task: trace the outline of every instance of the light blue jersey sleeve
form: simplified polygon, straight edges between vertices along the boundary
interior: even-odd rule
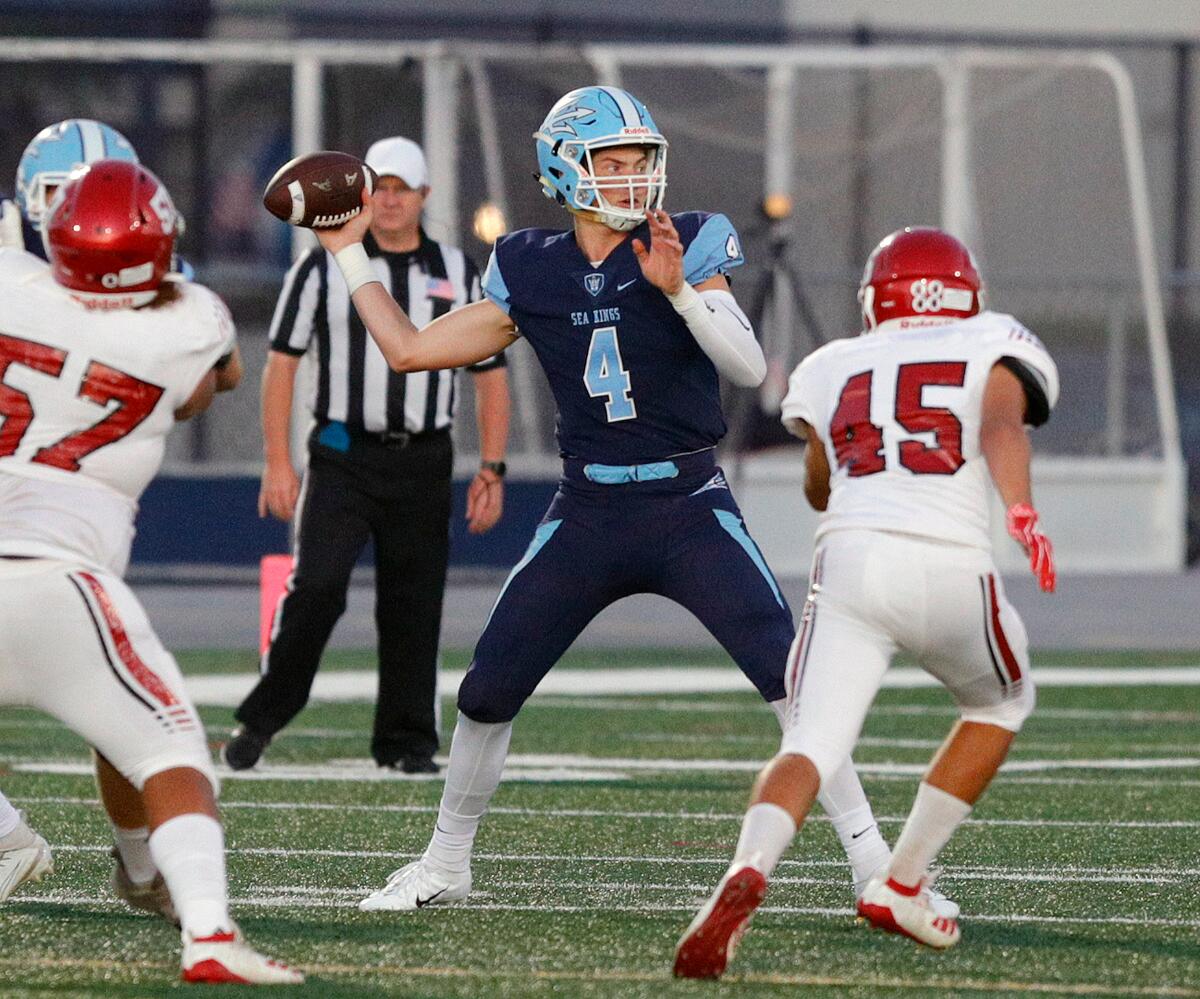
[[[497,257],[497,252],[494,247],[482,278],[482,288],[484,296],[502,309],[506,315],[510,313],[511,307],[510,296],[508,288],[501,272]]]
[[[684,253],[683,266],[687,283],[697,285],[716,274],[725,272],[744,263],[739,238],[730,220],[724,214],[713,214],[704,221]]]

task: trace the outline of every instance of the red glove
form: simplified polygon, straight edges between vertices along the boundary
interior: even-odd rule
[[[1038,514],[1031,505],[1024,503],[1016,503],[1008,509],[1006,519],[1008,534],[1020,544],[1029,557],[1031,570],[1036,577],[1042,590],[1046,592],[1054,592],[1056,583],[1056,574],[1051,541],[1037,528]]]

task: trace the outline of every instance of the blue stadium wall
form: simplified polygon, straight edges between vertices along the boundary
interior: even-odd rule
[[[289,551],[288,525],[273,518],[261,519],[257,516],[258,477],[198,477],[163,475],[152,482],[142,498],[132,556],[132,566],[151,571],[157,568],[215,565],[235,568],[256,566],[263,555]],[[493,530],[484,535],[469,535],[464,518],[467,480],[454,482],[450,561],[453,567],[508,569],[519,560],[555,491],[554,481],[510,481],[506,483],[504,516]],[[361,563],[370,565],[374,559],[369,545]]]

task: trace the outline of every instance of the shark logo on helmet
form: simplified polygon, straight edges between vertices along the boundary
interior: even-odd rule
[[[578,133],[572,122],[594,117],[597,113],[595,109],[576,104],[562,109],[555,115],[552,111],[553,119],[548,118],[549,132],[554,133],[564,132],[577,137]]]

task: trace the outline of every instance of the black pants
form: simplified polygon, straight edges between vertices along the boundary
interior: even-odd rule
[[[258,732],[273,736],[306,705],[324,647],[345,606],[351,572],[369,537],[375,545],[379,680],[371,752],[378,763],[388,764],[408,755],[432,755],[439,746],[435,715],[437,657],[449,543],[452,449],[448,431],[414,436],[406,448],[354,436],[343,453],[317,443],[314,434],[297,517],[296,563],[290,589],[276,613],[273,639],[263,661],[263,677],[235,713],[238,720]]]

